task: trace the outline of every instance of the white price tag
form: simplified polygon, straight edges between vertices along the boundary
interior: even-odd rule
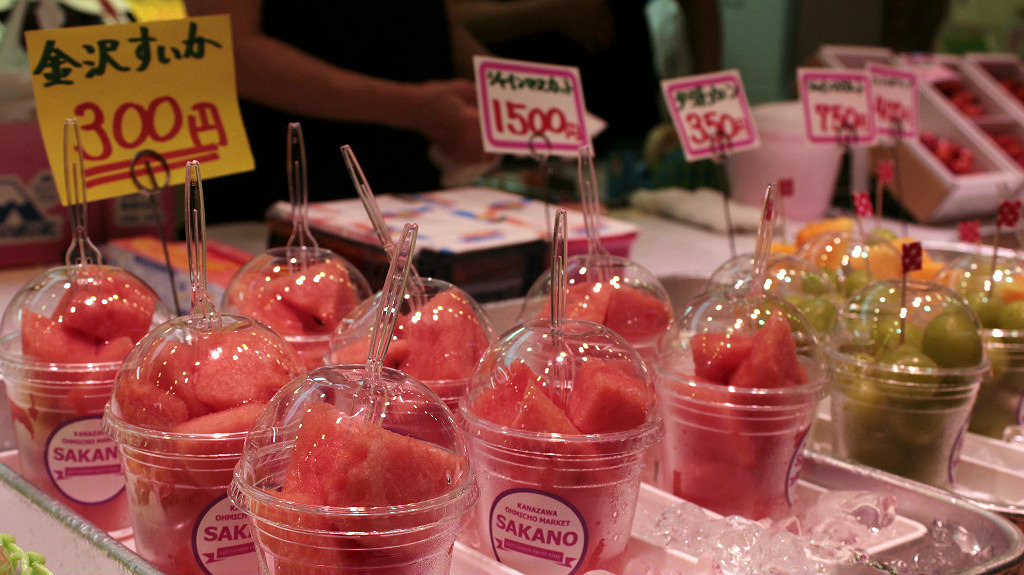
[[[549,155],[575,157],[580,146],[591,144],[585,120],[586,111],[578,68],[477,56],[474,63],[482,135],[485,152],[518,155]]]
[[[872,97],[871,82],[866,72],[842,70],[802,68],[798,70],[798,88],[804,112],[807,137],[813,142],[821,143],[866,144],[874,143],[875,138],[874,114],[871,107]]]
[[[758,147],[760,142],[738,70],[729,70],[662,81],[663,94],[688,162]]]
[[[909,71],[873,64],[868,66],[873,98],[873,108],[877,133],[881,135],[910,139],[916,138],[919,130],[918,119],[918,88],[916,75]]]

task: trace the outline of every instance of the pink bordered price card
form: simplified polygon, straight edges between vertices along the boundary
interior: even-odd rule
[[[803,68],[798,70],[798,89],[804,112],[806,133],[809,140],[816,143],[871,144],[875,139],[874,113],[871,106],[872,98],[871,82],[867,73],[863,71]]]
[[[579,147],[591,144],[585,120],[586,111],[579,72],[577,68],[506,59],[476,56],[474,62],[479,110],[484,150],[490,153],[502,153],[521,156],[548,155],[576,157]]]
[[[688,162],[759,147],[760,142],[738,70],[723,71],[666,80],[660,84]]]
[[[873,107],[877,135],[909,139],[916,138],[918,134],[918,88],[916,75],[909,71],[870,63],[868,73],[871,80]]]

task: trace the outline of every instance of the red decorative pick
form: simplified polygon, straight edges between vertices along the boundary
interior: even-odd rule
[[[894,179],[894,173],[895,169],[893,160],[881,160],[877,166],[877,178],[880,183],[886,183],[884,184],[892,183]]]
[[[902,248],[902,266],[904,274],[922,269],[922,247],[919,241],[903,243]]]
[[[1014,227],[1019,220],[1022,208],[1022,204],[1020,200],[1003,200],[999,206],[997,221],[997,226],[1002,227]]]
[[[792,197],[794,193],[794,184],[792,178],[783,178],[778,181],[779,193],[782,197],[787,198]]]
[[[873,216],[873,209],[872,200],[869,193],[861,191],[863,192],[853,192],[853,199],[855,210],[858,216],[862,218],[868,218]]]
[[[980,220],[971,220],[967,221],[963,221],[958,223],[958,233],[960,241],[966,243],[976,243],[981,240],[980,225]]]

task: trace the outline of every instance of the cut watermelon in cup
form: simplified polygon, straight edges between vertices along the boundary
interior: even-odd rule
[[[0,349],[0,368],[4,376],[22,474],[38,487],[109,532],[129,526],[128,506],[117,445],[102,432],[101,417],[112,392],[115,377],[131,347],[154,326],[168,317],[156,294],[143,281],[117,267],[96,265],[54,267],[29,281],[13,298],[4,315]]]
[[[949,289],[933,282],[887,280],[871,283],[845,302],[827,349],[828,367],[832,374],[831,407],[832,446],[836,454],[897,475],[945,489],[951,488],[962,445],[982,379],[990,369],[980,322],[965,300]]]
[[[394,369],[383,368],[374,408],[384,404],[382,416],[373,421],[364,383],[366,369],[358,366],[332,366],[316,369],[284,387],[253,424],[229,491],[232,503],[251,518],[252,532],[258,545],[261,571],[266,574],[335,575],[379,573],[393,575],[443,575],[449,572],[454,542],[463,516],[473,507],[478,494],[463,432],[444,403],[422,383]]]
[[[653,385],[640,356],[625,340],[601,324],[567,318],[556,338],[550,320],[540,319],[522,324],[492,344],[477,366],[472,388],[460,403],[460,417],[470,439],[471,457],[476,468],[481,495],[475,514],[475,525],[467,525],[466,542],[476,541],[480,550],[526,575],[582,573],[600,568],[615,572],[623,567],[647,449],[662,437],[662,426]],[[563,372],[572,390],[556,385],[558,371]],[[559,338],[563,345],[556,351],[551,343]]]
[[[103,428],[120,448],[137,553],[166,573],[205,575],[255,572],[258,568],[255,547],[245,514],[234,508],[226,494],[251,424],[279,389],[306,370],[295,351],[276,332],[248,317],[220,313],[217,326],[191,327],[188,317],[178,317],[157,327],[134,348],[117,375],[112,396],[103,416]]]
[[[399,370],[420,381],[440,396],[454,412],[468,387],[477,362],[495,337],[493,326],[485,311],[468,293],[448,282],[432,278],[410,278],[408,290],[403,299],[398,320],[383,365]],[[337,365],[360,365],[366,362],[371,330],[378,320],[380,292],[368,299],[347,317],[333,336],[325,363]]]
[[[820,359],[815,331],[803,314],[785,300],[769,295],[755,297],[729,291],[705,294],[689,302],[665,340],[655,370],[666,429],[664,448],[666,485],[676,495],[723,515],[740,515],[751,519],[778,518],[789,513],[793,502],[793,488],[799,474],[803,446],[827,377]]]
[[[274,247],[248,261],[233,277],[223,293],[222,311],[253,317],[271,327],[293,345],[309,370],[321,366],[329,346],[332,333],[347,315],[372,293],[369,285],[362,273],[343,257],[324,247]]]

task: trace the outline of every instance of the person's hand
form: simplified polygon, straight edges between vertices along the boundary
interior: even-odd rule
[[[476,106],[476,92],[473,83],[465,79],[451,79],[453,80],[429,81],[420,85],[421,95],[421,107],[418,113],[421,124],[419,131],[449,159],[454,162],[464,164],[484,163],[491,158],[483,149],[479,117]]]
[[[615,26],[614,17],[605,0],[552,0],[556,3],[553,9],[556,29],[562,34],[585,49],[588,53],[593,54],[607,49],[615,36]]]

